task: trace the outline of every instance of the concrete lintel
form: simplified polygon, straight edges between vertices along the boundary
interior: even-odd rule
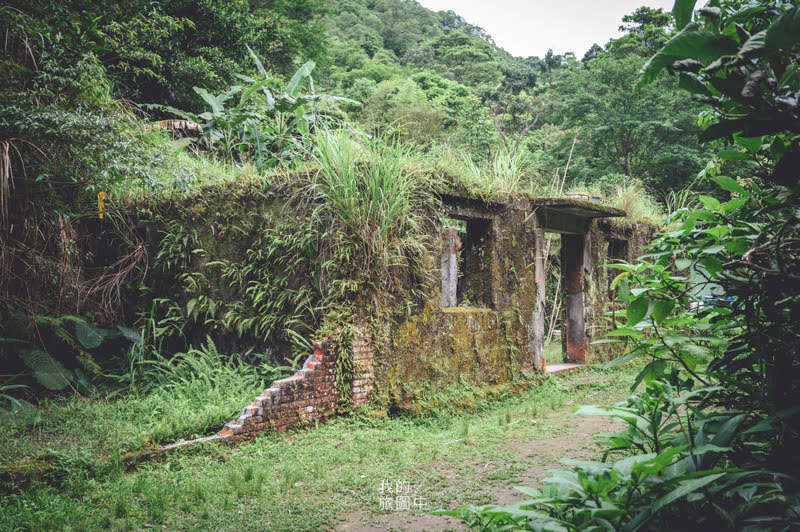
[[[531,203],[532,207],[543,210],[554,210],[564,212],[578,217],[587,218],[626,217],[625,211],[590,201],[567,198],[536,198]]]
[[[549,209],[537,209],[537,216],[539,225],[543,230],[568,235],[582,235],[588,233],[590,229],[592,219],[580,216],[573,213],[547,208]]]
[[[447,213],[452,217],[465,220],[472,219],[487,219],[494,218],[501,210],[505,208],[503,204],[480,200],[480,199],[447,195],[442,195],[441,198]]]

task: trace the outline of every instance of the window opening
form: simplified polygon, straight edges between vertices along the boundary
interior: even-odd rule
[[[446,308],[455,306],[468,307],[492,308],[493,295],[492,278],[492,219],[480,219],[448,217],[445,223],[444,234],[444,246],[442,258],[442,306]]]

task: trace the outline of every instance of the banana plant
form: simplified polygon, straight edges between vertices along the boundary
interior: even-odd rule
[[[335,103],[342,101],[354,104],[360,103],[350,99],[323,94],[316,94],[311,73],[317,64],[309,60],[297,70],[285,87],[280,87],[268,74],[263,64],[252,50],[247,46],[248,52],[253,59],[258,73],[256,79],[239,73],[237,77],[245,84],[232,86],[226,91],[215,95],[200,87],[194,87],[195,92],[201,97],[208,109],[202,113],[194,114],[167,106],[151,104],[145,107],[160,109],[176,115],[194,124],[201,133],[196,140],[204,149],[218,154],[232,162],[251,160],[261,169],[286,162],[305,152],[306,138],[326,116],[319,112],[318,101]],[[300,93],[307,80],[309,88],[309,93]],[[234,107],[229,104],[238,94],[238,102]]]

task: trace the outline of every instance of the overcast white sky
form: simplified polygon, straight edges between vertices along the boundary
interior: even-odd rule
[[[572,50],[579,60],[594,42],[602,46],[611,38],[617,36],[622,17],[644,5],[668,11],[672,10],[673,0],[510,0],[416,0],[422,5],[434,11],[451,10],[464,17],[469,23],[484,28],[497,44],[515,56],[544,56],[548,48],[552,48],[558,55]]]

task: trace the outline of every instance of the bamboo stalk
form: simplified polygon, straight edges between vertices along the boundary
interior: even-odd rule
[[[556,295],[556,299],[553,313],[551,316],[550,324],[546,340],[545,345],[547,345],[551,342],[554,331],[555,324],[556,318],[560,312],[561,300],[559,296],[559,292],[560,284],[561,279],[559,277],[559,282],[557,286]]]
[[[575,137],[572,144],[568,159],[563,176],[561,183],[561,186],[559,190],[559,195],[563,194],[563,190],[568,170],[570,165],[574,147],[577,141],[577,137]]]

